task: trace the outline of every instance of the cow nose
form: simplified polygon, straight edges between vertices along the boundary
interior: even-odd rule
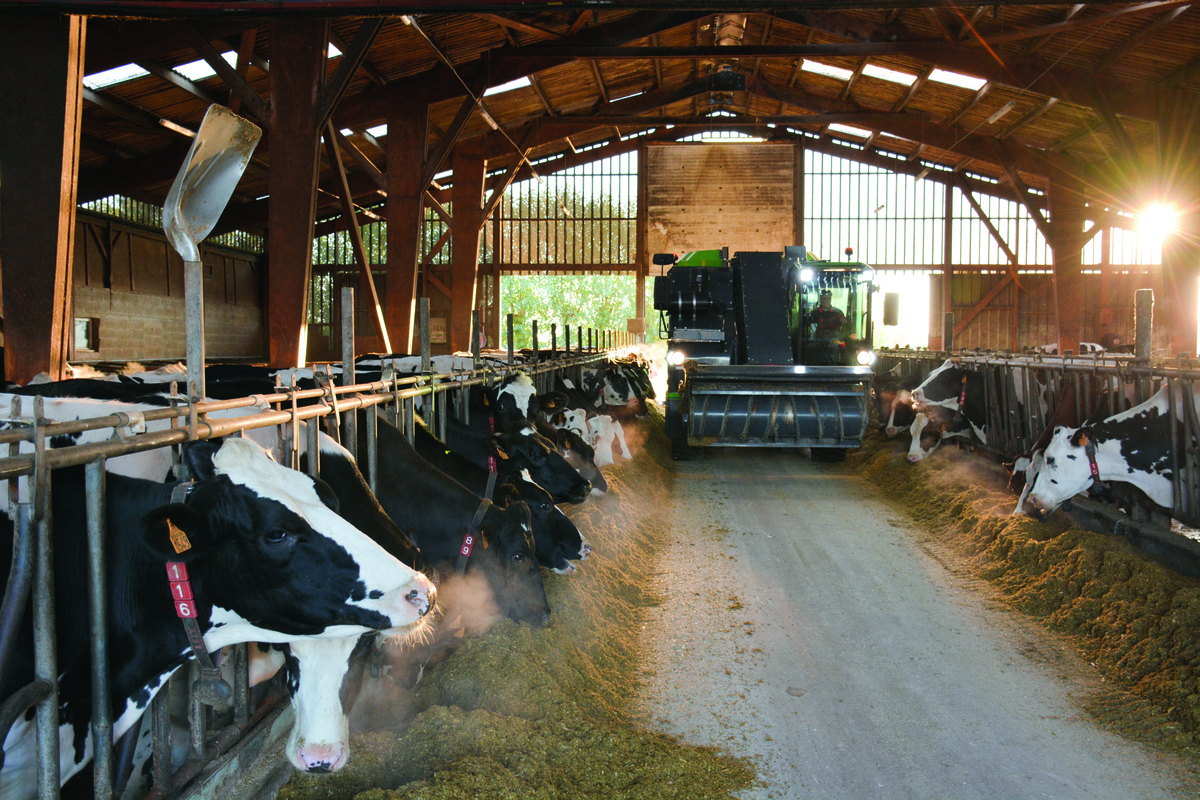
[[[592,548],[590,544],[585,541],[581,547],[582,558],[586,558],[592,552]]]
[[[885,434],[890,438],[896,436],[898,432],[898,429],[892,426],[888,426],[885,430]]]
[[[412,589],[405,595],[405,600],[414,606],[417,610],[420,616],[425,616],[432,608],[436,600],[437,590],[430,581],[429,586],[419,586]]]
[[[312,774],[329,774],[340,770],[345,764],[347,760],[347,749],[344,745],[336,744],[303,745],[297,752],[297,757],[304,772]]]

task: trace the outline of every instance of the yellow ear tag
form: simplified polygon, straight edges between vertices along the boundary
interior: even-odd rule
[[[187,550],[191,549],[192,546],[185,532],[168,519],[169,536],[171,543],[177,554],[180,554]]]
[[[1081,434],[1079,444],[1085,448],[1088,444],[1088,439],[1086,434]]]

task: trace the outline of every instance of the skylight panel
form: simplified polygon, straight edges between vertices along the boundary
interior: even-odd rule
[[[864,68],[863,73],[875,78],[907,86],[911,86],[916,80],[916,76],[887,68],[868,63]]]
[[[216,72],[203,58],[174,67],[173,70],[189,80],[196,82],[215,76]],[[232,50],[221,53],[222,58],[233,67],[236,68],[237,62],[237,54]]]
[[[379,138],[387,135],[388,127],[386,123],[367,128],[365,132],[374,137]]]
[[[829,125],[829,129],[861,138],[868,138],[872,132],[859,128],[839,123],[833,123]]]
[[[804,59],[802,66],[802,70],[819,74],[845,81],[849,80],[853,73],[849,70],[844,69],[807,59]]]
[[[486,89],[483,96],[488,96],[518,89],[526,87],[531,85],[529,78],[527,76],[523,76],[514,80]]]
[[[83,77],[82,81],[85,86],[94,90],[102,89],[148,75],[148,72],[135,64],[131,63]]]
[[[328,58],[330,59],[342,56],[342,51],[332,42],[328,42]]]
[[[971,90],[976,91],[982,87],[986,82],[985,80],[938,68],[929,75],[930,80]]]

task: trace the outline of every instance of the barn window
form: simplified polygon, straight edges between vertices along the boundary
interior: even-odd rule
[[[75,317],[74,322],[74,347],[77,353],[82,350],[87,351],[98,352],[100,348],[99,341],[99,319],[92,317]]]

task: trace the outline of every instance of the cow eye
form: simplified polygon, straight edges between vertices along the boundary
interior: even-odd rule
[[[289,531],[279,528],[275,528],[266,532],[265,538],[269,543],[276,544],[286,541],[290,535]]]
[[[1055,461],[1054,457],[1046,457],[1043,463],[1047,466],[1053,467],[1055,465]]]
[[[525,558],[523,554],[518,554],[512,555],[512,561],[516,564],[520,564],[524,562]]]

